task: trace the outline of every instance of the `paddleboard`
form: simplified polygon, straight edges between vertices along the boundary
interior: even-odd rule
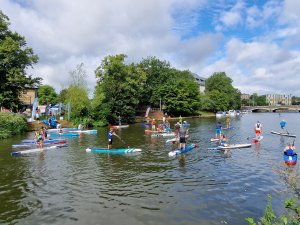
[[[225,130],[234,129],[234,127],[222,127],[222,130]]]
[[[76,128],[62,128],[62,131],[66,132],[69,131],[75,131],[79,129]],[[58,132],[61,130],[59,129],[54,128],[52,129],[47,129],[48,134],[49,133],[54,132]]]
[[[233,149],[242,148],[246,148],[251,147],[251,144],[229,144],[231,145],[223,146],[219,146],[212,148],[207,148],[210,150],[222,150]]]
[[[57,145],[41,148],[32,149],[21,151],[13,152],[12,151],[11,156],[16,156],[20,155],[33,153],[40,152],[47,150],[55,149],[65,147],[67,147],[67,144],[63,144],[61,145]]]
[[[16,144],[12,145],[12,148],[27,147],[36,147],[34,146],[38,147],[38,143],[24,143],[22,144]],[[45,143],[44,141],[43,145],[48,145],[61,144],[65,144],[66,142],[66,140],[58,140],[60,141],[52,142],[47,142]]]
[[[79,133],[50,133],[52,134],[48,134],[48,136],[53,137],[61,136],[66,137],[80,136],[79,135]]]
[[[140,126],[151,126],[151,123],[142,123],[144,124],[140,124]]]
[[[66,141],[65,139],[47,139],[43,141],[44,145],[46,143],[51,143],[55,142]],[[28,139],[24,140],[20,143],[25,144],[33,144],[37,143],[36,140],[32,139]]]
[[[297,153],[293,153],[295,154],[291,156],[287,155],[284,151],[283,157],[286,164],[291,165],[295,165],[297,162]]]
[[[195,145],[197,144],[192,144],[188,146],[186,146],[186,148],[182,150],[178,149],[175,150],[168,153],[169,158],[170,157],[174,157],[178,155],[186,153],[199,146]]]
[[[297,136],[289,133],[283,133],[271,131],[272,135],[273,134],[284,136],[297,138],[295,137]]]
[[[131,153],[140,152],[143,150],[141,149],[131,148],[115,149],[99,148],[88,148],[87,147],[86,152],[98,153],[102,154],[101,153],[120,154],[124,154]]]
[[[174,138],[166,140],[166,144],[167,143],[173,142],[171,143],[179,142],[179,138]]]
[[[154,130],[156,131],[148,130],[149,129],[145,130],[145,133],[167,133],[167,131],[158,131]]]
[[[76,131],[72,131],[70,132],[79,133],[84,133],[93,134],[97,134],[98,131],[96,130],[74,130]]]
[[[152,134],[151,137],[170,137],[175,136],[175,133],[171,132],[173,133],[164,133],[156,134]]]
[[[217,138],[213,138],[209,140],[212,142],[218,142],[220,140]]]
[[[128,128],[130,126],[128,125],[114,125],[109,127],[116,129],[124,128]]]

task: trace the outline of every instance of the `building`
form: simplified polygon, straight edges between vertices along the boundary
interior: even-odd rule
[[[33,105],[34,101],[34,100],[37,96],[37,88],[28,88],[24,90],[21,93],[20,97],[19,97],[21,102],[20,109],[21,110],[23,111],[27,109],[31,109]]]
[[[281,95],[277,94],[270,94],[266,95],[266,100],[267,104],[271,106],[286,105],[292,105],[292,95],[290,94],[285,94]]]
[[[200,91],[202,94],[205,90],[205,82],[207,78],[201,77],[194,73],[192,73],[192,74],[199,86]]]
[[[24,90],[20,93],[19,99],[21,102],[21,104],[19,106],[19,111],[24,112],[27,108],[27,111],[31,111],[33,104],[34,100],[37,96],[37,88],[28,88]],[[0,107],[0,112],[10,112],[12,111],[3,107]]]
[[[250,99],[250,95],[248,94],[246,94],[242,93],[241,96],[241,100],[249,100]]]

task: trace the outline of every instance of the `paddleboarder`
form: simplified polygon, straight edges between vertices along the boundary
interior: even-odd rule
[[[293,152],[296,150],[295,146],[290,144],[291,143],[287,143],[287,145],[284,150],[284,152],[287,154],[285,155],[292,156],[296,153]]]
[[[281,129],[281,133],[284,133],[284,131],[286,124],[286,122],[283,118],[283,121],[282,119],[280,123]]]
[[[229,142],[228,138],[225,138],[227,137],[223,134],[221,134],[220,139],[220,145],[225,147],[228,146],[228,140]]]
[[[155,118],[153,118],[151,123],[152,127],[152,131],[155,131],[156,129],[156,123]]]
[[[231,122],[230,124],[231,120],[229,116],[226,118],[227,129],[228,128],[230,128]]]
[[[113,135],[118,136],[115,132],[113,128],[111,127],[109,131],[108,132],[108,149],[111,149],[112,147],[113,139]]]
[[[262,125],[258,120],[257,123],[255,125],[255,131],[256,139],[259,139],[262,131]]]
[[[221,121],[217,122],[216,127],[216,132],[215,137],[216,139],[220,139],[221,132],[222,126],[221,122],[219,122]]]
[[[188,134],[188,129],[186,129],[181,125],[180,129],[179,130],[179,149],[181,150],[185,149],[186,145],[186,138]]]

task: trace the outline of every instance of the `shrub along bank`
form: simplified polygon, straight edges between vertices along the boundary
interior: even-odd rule
[[[19,134],[25,132],[27,127],[26,117],[22,115],[11,113],[1,113],[0,111],[0,139],[2,139],[10,137],[16,134]]]

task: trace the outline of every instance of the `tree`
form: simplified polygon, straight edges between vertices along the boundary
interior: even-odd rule
[[[71,84],[64,94],[65,94],[65,99],[64,103],[66,104],[70,101],[71,109],[71,118],[76,119],[88,116],[90,108],[90,101],[88,97],[87,80],[86,82],[87,75],[83,67],[85,65],[82,63],[78,65],[77,65],[75,70],[74,70],[69,73],[71,78]]]
[[[231,109],[236,109],[240,108],[241,102],[240,98],[241,94],[240,91],[232,86],[232,79],[227,76],[225,72],[217,72],[219,73],[215,73],[210,77],[206,80],[205,87],[205,92],[214,103],[214,111],[223,111]],[[219,95],[221,96],[216,96]]]
[[[124,121],[129,122],[133,121],[135,115],[136,109],[140,101],[141,97],[142,90],[146,80],[146,75],[144,71],[138,66],[134,64],[127,65],[123,62],[127,56],[123,54],[118,55],[105,57],[102,61],[101,65],[96,69],[95,74],[98,79],[98,83],[96,89],[97,91],[92,105],[97,107],[95,108],[101,108],[106,115],[102,115],[109,123],[114,123],[118,115],[122,116]]]
[[[38,94],[39,104],[43,105],[52,104],[52,105],[57,103],[58,99],[57,94],[54,89],[54,88],[49,85],[42,85],[44,86],[39,86],[38,90]]]
[[[66,102],[67,89],[62,89],[59,94],[58,97],[58,101],[62,103],[65,102]]]
[[[42,78],[32,78],[31,76],[27,76],[26,69],[33,66],[33,64],[37,63],[38,59],[37,55],[34,54],[32,49],[26,46],[25,38],[21,36],[17,33],[9,30],[9,18],[0,11],[0,106],[16,111],[20,102],[19,97],[22,91],[28,87],[32,87],[40,84]]]
[[[145,59],[144,59],[140,62],[138,66],[146,73],[146,79],[145,84],[143,88],[141,100],[141,105],[147,105],[158,106],[160,101],[160,96],[156,94],[161,85],[165,84],[168,80],[170,78],[170,74],[174,72],[172,68],[171,69],[170,64],[169,62],[160,60],[155,57],[149,57]]]
[[[157,99],[161,98],[165,102],[166,106],[165,111],[169,114],[177,115],[177,116],[181,115],[186,116],[195,114],[200,108],[200,92],[198,84],[197,84],[189,71],[181,71],[173,69],[172,68],[173,72],[169,74],[169,79],[164,82],[166,83],[161,84],[157,84],[157,90],[155,93]]]

